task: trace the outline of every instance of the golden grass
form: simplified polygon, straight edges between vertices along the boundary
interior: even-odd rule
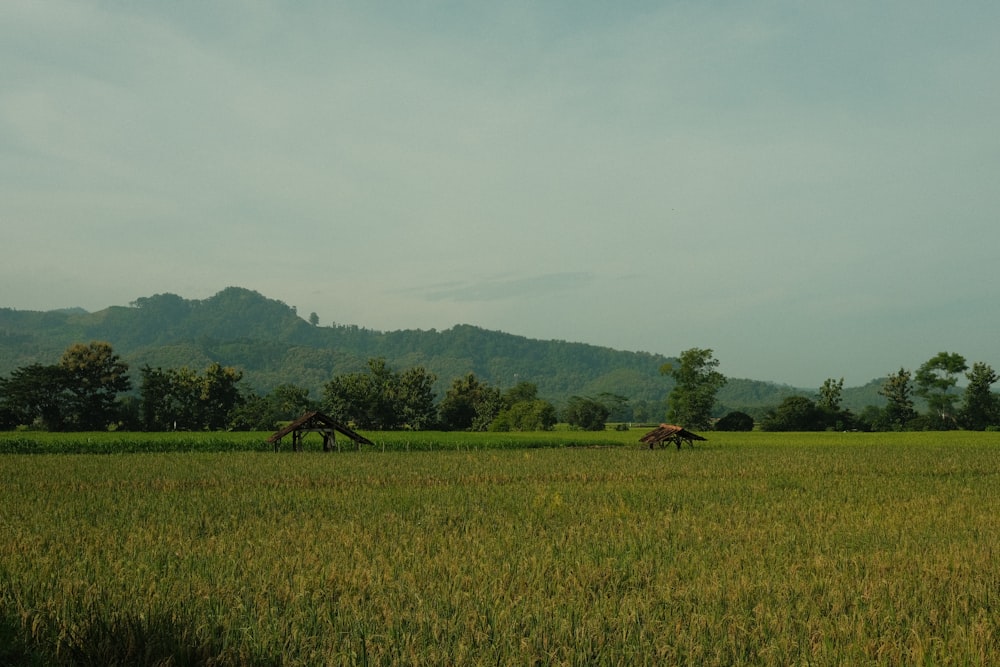
[[[1000,552],[1000,437],[996,434],[751,434],[710,434],[710,443],[680,452],[619,448],[326,454],[216,453],[0,457],[0,639],[12,637],[8,660],[71,664],[450,664],[454,665],[539,664],[992,664],[1000,657],[997,556]]]

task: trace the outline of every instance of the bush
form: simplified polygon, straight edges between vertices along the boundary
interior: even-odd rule
[[[789,396],[774,410],[768,413],[762,423],[762,429],[766,431],[813,431],[824,430],[825,426],[822,412],[811,399],[803,396]]]
[[[603,404],[593,399],[585,397],[573,396],[569,400],[564,412],[564,420],[573,427],[590,431],[605,431],[606,421],[611,411]]]
[[[727,414],[718,421],[715,426],[715,430],[720,431],[752,431],[754,427],[754,418],[747,414],[739,411],[732,411]]]

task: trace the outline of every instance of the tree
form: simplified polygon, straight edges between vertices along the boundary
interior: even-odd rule
[[[662,410],[662,402],[654,403],[648,400],[640,399],[634,399],[630,401],[631,413],[631,417],[632,421],[643,422],[654,420],[660,421],[656,414]]]
[[[926,399],[933,425],[939,428],[953,427],[956,423],[954,406],[959,397],[955,391],[958,375],[967,370],[966,360],[960,354],[941,352],[921,365],[914,376],[915,394]]]
[[[884,410],[874,405],[867,405],[862,410],[855,422],[856,426],[861,429],[867,431],[872,431],[883,430],[886,426],[886,418]]]
[[[131,389],[128,367],[114,352],[110,344],[103,342],[92,342],[88,344],[73,344],[65,350],[58,365],[35,364],[15,370],[9,378],[0,380],[0,405],[7,421],[27,425],[39,424],[50,430],[103,430],[119,422],[121,415],[118,395]]]
[[[169,371],[165,371],[161,368],[153,368],[146,364],[140,370],[140,409],[144,429],[148,431],[162,431],[171,429],[175,414],[173,403],[173,388]]]
[[[969,382],[964,392],[964,404],[961,414],[963,425],[967,428],[973,430],[983,430],[990,426],[1000,426],[1000,399],[992,391],[991,387],[1000,378],[989,365],[977,361],[966,375]]]
[[[397,401],[396,392],[399,378],[388,365],[384,357],[368,359],[369,373],[358,376],[360,381],[357,386],[362,393],[356,397],[361,408],[362,406],[361,427],[379,430],[391,430],[396,428],[401,420],[397,414]]]
[[[315,312],[311,312],[309,318],[309,323],[314,327],[319,325],[319,315]]]
[[[184,429],[188,430],[219,429],[228,428],[231,417],[246,397],[238,385],[243,376],[239,370],[213,363],[206,368],[203,375],[186,367],[175,369],[152,368],[147,365],[141,369],[140,404],[144,428],[153,431]]]
[[[391,430],[406,426],[416,429],[428,427],[436,423],[436,413],[432,388],[436,378],[421,367],[412,368],[401,374],[390,369],[383,357],[368,360],[369,371],[365,373],[353,373],[338,376],[326,384],[324,391],[324,406],[332,418],[345,422],[352,422],[360,428],[379,430]]]
[[[201,403],[201,381],[196,371],[185,366],[175,369],[168,369],[169,386],[168,405],[172,418],[168,424],[167,428],[177,430],[202,430],[204,422],[204,415]]]
[[[469,430],[480,431],[488,429],[493,420],[503,408],[503,402],[499,389],[482,382],[472,373],[454,380],[440,403],[438,410],[442,428],[450,430]]]
[[[812,400],[804,396],[789,396],[774,410],[768,413],[762,422],[761,429],[767,431],[816,431],[825,428],[824,414]]]
[[[896,373],[890,374],[878,393],[887,399],[887,404],[883,411],[882,423],[876,426],[885,427],[894,430],[903,430],[910,421],[916,416],[911,395],[912,388],[910,372],[902,368]]]
[[[588,397],[572,396],[568,401],[563,413],[563,420],[571,426],[588,431],[600,431],[605,429],[608,416],[610,412],[607,406],[600,402]]]
[[[12,430],[16,428],[21,424],[17,414],[7,405],[3,398],[2,392],[0,394],[0,430]],[[0,382],[2,382],[3,378],[0,378]]]
[[[391,414],[391,398],[388,394],[390,384],[384,359],[371,359],[369,363],[370,373],[353,373],[338,375],[324,386],[324,407],[329,416],[344,423],[354,423],[358,428],[379,429],[387,428],[393,418]]]
[[[711,421],[711,415],[717,393],[726,383],[726,377],[716,370],[719,364],[711,349],[692,348],[681,353],[678,365],[664,364],[660,370],[661,374],[672,376],[676,383],[668,398],[669,409],[667,418],[672,422],[690,428],[709,428]]]
[[[849,410],[841,409],[842,394],[844,379],[835,380],[829,377],[820,389],[816,405],[819,415],[824,427],[828,429],[844,430],[858,427],[857,420]]]
[[[503,392],[502,399],[506,408],[520,402],[530,402],[537,399],[538,389],[536,384],[528,381],[521,381],[511,388]]]
[[[119,393],[128,391],[131,387],[131,381],[128,375],[128,365],[117,356],[109,343],[96,341],[88,344],[75,344],[65,350],[59,363],[64,372],[68,394],[67,406],[67,418],[72,425],[81,430],[103,430],[118,420],[117,401]]]
[[[488,430],[497,417],[503,410],[503,403],[501,393],[498,387],[485,386],[482,390],[479,398],[475,404],[475,414],[470,430],[479,432]]]
[[[422,366],[417,366],[408,369],[398,376],[398,387],[396,393],[400,415],[400,423],[414,430],[420,430],[430,428],[436,425],[438,421],[438,414],[433,390],[433,386],[437,379],[435,375],[426,371]]]
[[[598,401],[607,407],[609,411],[608,420],[614,422],[624,422],[631,421],[634,414],[629,405],[629,398],[621,395],[610,392],[601,392],[597,397]]]
[[[527,431],[550,430],[555,424],[557,420],[555,407],[548,401],[537,397],[537,385],[530,382],[520,382],[502,394],[501,398],[502,408],[489,425],[489,431]]]
[[[292,421],[308,412],[318,409],[318,405],[309,397],[310,389],[284,383],[273,388],[266,398],[272,409],[276,413],[278,421]]]
[[[15,425],[39,425],[50,431],[60,431],[65,429],[67,408],[66,375],[65,369],[58,365],[44,365],[36,363],[14,370],[8,378],[0,379],[0,403],[8,421]]]
[[[262,431],[277,430],[279,421],[287,421],[280,418],[269,396],[263,397],[252,391],[246,391],[242,395],[238,406],[230,412],[228,424],[228,428],[237,431]]]
[[[837,380],[828,378],[819,390],[819,399],[816,405],[821,409],[831,413],[835,413],[839,412],[842,398],[842,393],[844,382],[844,377]]]
[[[239,404],[241,397],[238,384],[242,378],[242,372],[232,367],[224,367],[217,363],[212,363],[204,372],[200,382],[201,386],[202,427],[211,430],[220,430],[227,426],[230,413]]]
[[[442,423],[442,427],[451,430],[468,430],[471,426],[476,414],[475,404],[479,396],[481,384],[472,372],[463,377],[454,379],[451,386],[447,391],[439,406],[439,416]]]
[[[489,431],[542,431],[551,430],[557,421],[556,409],[549,401],[541,399],[519,401],[500,411],[490,424]]]
[[[267,396],[261,396],[249,389],[242,391],[237,405],[230,413],[228,427],[237,430],[251,430],[264,431],[277,429],[280,422],[290,422],[309,412],[320,409],[318,403],[309,397],[309,389],[286,383],[275,386]]]

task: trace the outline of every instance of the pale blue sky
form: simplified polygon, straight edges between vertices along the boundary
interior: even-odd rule
[[[97,310],[165,291],[203,299],[230,285],[245,286],[331,321],[385,330],[471,324],[537,338],[553,338],[672,355],[691,347],[713,348],[725,374],[815,387],[831,376],[853,386],[949,350],[1000,368],[996,267],[1000,246],[1000,39],[1000,2],[506,2],[115,2],[4,0],[0,14],[0,306],[40,310],[71,306]]]

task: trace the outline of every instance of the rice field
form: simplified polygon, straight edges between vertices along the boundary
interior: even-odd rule
[[[480,446],[347,451],[341,453],[246,451],[169,451],[135,454],[6,454],[0,463],[0,664],[347,665],[830,665],[995,664],[1000,658],[1000,433],[707,434],[711,440],[693,449],[652,451],[638,447],[637,434],[603,434],[618,446],[520,448]]]
[[[102,454],[192,452],[271,452],[274,447],[266,441],[272,432],[110,432],[56,433],[33,431],[0,432],[0,454]],[[634,445],[642,430],[620,432],[611,430],[600,432],[564,430],[540,432],[512,432],[502,433],[480,432],[402,431],[370,432],[363,433],[374,443],[374,450],[382,452],[441,451],[473,451],[487,449],[525,449],[554,447]],[[321,440],[319,435],[307,434],[303,449],[321,450]],[[354,443],[340,435],[336,442],[338,449],[346,451],[356,449]],[[289,450],[291,436],[281,442],[281,448]],[[365,444],[366,451],[373,450]]]

